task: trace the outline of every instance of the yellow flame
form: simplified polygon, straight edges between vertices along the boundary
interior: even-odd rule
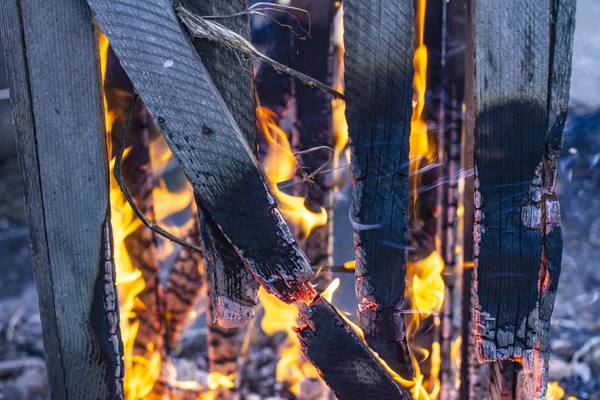
[[[348,127],[345,115],[346,106],[345,102],[338,100],[332,100],[332,128],[334,143],[333,170],[334,182],[334,189],[339,191],[342,171],[340,168],[340,159],[342,154],[347,148],[349,140]],[[334,31],[332,37],[335,50],[333,62],[334,68],[332,87],[340,93],[344,93],[344,53],[345,51],[343,37],[344,32],[343,17],[343,3],[337,13],[334,20]],[[349,152],[345,152],[346,158],[346,162],[349,162]]]
[[[547,400],[563,400],[565,396],[565,391],[560,385],[558,382],[551,382],[548,386],[546,397]],[[573,396],[569,396],[566,400],[577,400],[577,398]]]
[[[136,319],[138,312],[143,310],[147,307],[140,301],[138,295],[146,288],[141,271],[134,267],[124,240],[142,225],[131,209],[117,184],[112,173],[115,163],[114,157],[110,162],[110,181],[111,221],[114,244],[114,254],[116,273],[116,284],[118,288],[119,298],[121,335],[124,348],[123,358],[125,371],[124,382],[125,399],[142,399],[152,391],[161,369],[161,358],[160,349],[149,348],[150,359],[134,355],[134,345],[140,321]],[[112,149],[111,136],[112,127],[118,115],[114,104],[110,104],[105,94],[104,100],[108,147]],[[103,86],[106,73],[109,44],[107,38],[100,33],[99,40],[102,80]],[[128,151],[123,157],[127,157]]]
[[[292,179],[294,175],[296,160],[285,132],[279,128],[274,119],[275,114],[266,108],[260,106],[257,110],[257,119],[259,128],[266,138],[267,146],[267,154],[263,162],[263,166],[269,188],[277,200],[281,212],[288,222],[292,223],[300,229],[300,236],[306,239],[314,227],[325,225],[327,221],[327,211],[322,207],[319,213],[312,212],[305,206],[303,197],[290,195],[281,191],[278,187],[278,183]]]
[[[286,339],[279,350],[280,359],[277,365],[276,374],[276,379],[281,382],[287,382],[290,386],[290,391],[297,396],[300,392],[300,381],[306,378],[319,379],[318,371],[311,364],[301,357],[300,344],[292,328],[298,324],[298,310],[296,306],[292,304],[286,304],[277,299],[274,295],[269,294],[261,288],[259,292],[259,299],[265,313],[261,323],[262,330],[268,335],[272,335],[279,331],[284,331],[287,335]],[[323,293],[324,298],[331,302],[334,293],[340,284],[339,278],[336,278]]]

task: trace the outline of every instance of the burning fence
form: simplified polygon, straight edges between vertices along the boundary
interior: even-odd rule
[[[560,214],[553,187],[569,83],[557,76],[568,71],[573,4],[568,0],[549,3],[547,19],[541,24],[533,13],[509,35],[499,54],[482,28],[498,10],[482,4],[474,8],[430,2],[390,4],[353,0],[341,2],[296,0],[287,5],[259,2],[248,8],[244,1],[167,2],[89,0],[76,10],[89,19],[88,3],[102,32],[91,48],[99,50],[102,119],[107,147],[106,161],[111,173],[97,179],[107,185],[101,257],[90,307],[91,329],[84,342],[101,343],[98,398],[250,398],[273,396],[302,399],[351,398],[445,399],[483,398],[481,381],[489,398],[544,398],[547,385],[547,338],[560,262]],[[519,97],[525,86],[516,61],[501,76],[494,62],[504,51],[515,58],[534,52],[520,61],[537,85],[526,93],[527,105]],[[266,365],[272,384],[265,394],[250,382],[265,346],[279,353]],[[336,221],[344,219],[354,232],[354,256],[336,254]],[[348,272],[355,272],[357,304],[344,300],[332,304],[337,287],[348,282]],[[192,356],[182,349],[188,331],[196,329],[206,345]],[[532,20],[542,39],[519,41]],[[350,213],[336,214],[334,200],[351,198]],[[516,1],[497,18],[511,22],[518,6]],[[455,40],[467,41],[471,52],[451,52]],[[527,149],[512,157],[520,137],[528,138]],[[250,42],[249,17],[261,25]],[[512,148],[494,138],[494,128],[502,132]],[[510,291],[508,303],[501,302],[502,290]],[[247,54],[263,60],[253,67]],[[347,311],[356,308],[357,325]],[[480,366],[478,360],[492,363],[490,369]]]

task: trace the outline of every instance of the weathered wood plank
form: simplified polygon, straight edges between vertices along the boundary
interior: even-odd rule
[[[412,399],[410,395],[396,383],[360,338],[329,303],[321,297],[317,297],[309,306],[299,302],[300,318],[307,324],[296,329],[303,353],[317,369],[321,376],[339,399],[348,400],[357,399]]]
[[[214,308],[213,313],[220,325],[227,328],[239,327],[245,325],[249,319],[253,317],[257,300],[259,284],[231,245],[225,238],[213,221],[199,207],[199,217],[202,221],[201,230],[205,252],[205,264],[211,283],[211,300]],[[195,40],[195,47],[215,84],[253,152],[257,152],[255,98],[252,80],[253,75],[251,61],[221,44],[202,40]],[[248,6],[247,0],[224,1],[216,0],[189,0],[186,5],[198,15],[233,15],[246,10]],[[228,18],[220,21],[227,27],[249,39],[249,21],[246,14],[233,18]]]
[[[512,1],[499,5],[475,0],[475,158],[476,174],[475,227],[475,263],[478,300],[477,309],[477,342],[480,361],[493,361],[524,356],[523,352],[534,348],[537,317],[536,308],[541,257],[542,241],[539,227],[540,207],[541,165],[544,156],[547,120],[548,78],[550,52],[550,12],[549,1]]]
[[[474,2],[475,42],[474,115],[476,181],[475,216],[475,257],[477,300],[477,348],[480,361],[521,360],[524,366],[526,398],[539,399],[545,395],[547,379],[547,347],[549,324],[560,267],[561,240],[559,207],[554,194],[554,179],[568,99],[571,41],[574,24],[574,2],[570,0],[525,1],[517,1],[500,4],[478,1]]]
[[[118,309],[113,267],[108,192],[108,168],[97,37],[88,7],[83,0],[60,0],[42,3],[31,0],[11,0],[0,3],[0,21],[11,87],[11,99],[18,136],[19,158],[24,181],[26,208],[39,300],[51,393],[53,398],[68,399],[95,398],[122,398],[122,351],[118,323]]]
[[[411,375],[412,370],[406,342],[403,317],[401,313],[404,303],[406,250],[408,241],[407,225],[408,189],[408,161],[410,126],[412,110],[413,46],[413,8],[411,2],[386,2],[363,0],[348,0],[344,2],[345,34],[345,78],[347,107],[346,111],[352,152],[352,177],[354,181],[352,217],[355,223],[356,269],[356,291],[361,303],[358,308],[359,324],[364,331],[367,342],[394,370],[406,376]]]
[[[291,302],[313,291],[307,282],[312,274],[308,261],[295,242],[282,218],[273,198],[268,192],[254,156],[218,91],[182,29],[168,0],[136,1],[112,0],[88,0],[97,19],[130,78],[192,184],[199,201],[264,287],[284,301]]]

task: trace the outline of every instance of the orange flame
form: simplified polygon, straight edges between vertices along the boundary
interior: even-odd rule
[[[317,370],[306,360],[301,357],[301,346],[295,333],[292,328],[297,325],[298,311],[297,307],[292,304],[286,304],[280,301],[273,295],[266,293],[262,288],[259,292],[259,299],[265,313],[261,323],[262,330],[268,335],[272,335],[279,331],[284,331],[287,335],[286,339],[279,350],[280,359],[277,365],[276,374],[276,379],[281,382],[287,382],[290,386],[290,390],[294,395],[299,395],[300,391],[300,384],[301,380],[306,378],[315,379],[320,379]],[[330,284],[326,290],[321,294],[327,301],[331,302],[334,294],[340,284],[339,278],[335,278]]]
[[[296,158],[292,152],[287,135],[276,123],[274,119],[275,113],[264,107],[257,107],[257,118],[259,129],[266,139],[267,143],[267,154],[263,163],[263,167],[270,190],[278,201],[279,209],[286,220],[299,228],[301,237],[306,239],[314,227],[325,225],[327,221],[327,211],[322,207],[319,213],[312,212],[305,206],[303,197],[290,195],[281,191],[278,187],[278,183],[293,179],[296,163]]]
[[[150,359],[134,355],[134,345],[140,321],[136,319],[137,312],[144,309],[145,305],[139,301],[139,295],[145,288],[142,272],[133,265],[124,240],[142,225],[141,221],[136,217],[117,184],[113,174],[115,158],[110,161],[110,198],[112,211],[111,216],[111,222],[113,233],[116,276],[119,298],[121,335],[124,348],[123,358],[125,371],[124,382],[125,399],[142,399],[151,392],[158,378],[161,368],[161,358],[160,349],[148,349],[151,355]],[[105,94],[104,99],[107,137],[110,151],[112,145],[110,138],[113,124],[118,116]],[[109,44],[105,35],[99,34],[99,40],[102,80],[103,86],[106,72]]]
[[[338,100],[332,100],[332,128],[334,143],[333,172],[334,190],[339,190],[342,170],[340,167],[341,156],[344,152],[347,164],[349,161],[349,151],[348,144],[349,140],[348,127],[345,115],[346,106],[345,102]],[[343,3],[338,10],[334,19],[334,31],[332,37],[333,44],[335,49],[333,62],[334,68],[332,87],[340,93],[344,93],[344,53],[345,51],[343,37],[344,32],[343,17]]]

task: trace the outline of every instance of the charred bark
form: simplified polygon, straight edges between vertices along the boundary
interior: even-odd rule
[[[302,348],[303,353],[317,369],[321,376],[339,399],[349,400],[354,399],[411,399],[410,394],[400,387],[354,331],[328,302],[319,296],[309,305],[299,304],[300,317],[307,324],[296,329]]]
[[[201,255],[186,248],[180,248],[172,269],[168,277],[164,293],[165,312],[167,316],[167,341],[169,349],[173,349],[183,327],[200,295],[205,287],[205,273]],[[198,223],[195,223],[189,232],[185,239],[189,243],[198,245],[200,235]]]
[[[525,376],[526,398],[539,399],[544,397],[547,385],[548,356],[547,351],[549,325],[560,269],[561,240],[559,207],[554,194],[554,180],[557,156],[560,150],[568,97],[569,76],[575,2],[571,0],[548,0],[542,4],[533,1],[529,7],[522,2],[495,4],[475,1],[474,25],[475,63],[474,93],[476,189],[475,208],[475,257],[477,300],[477,348],[479,361],[522,360]]]
[[[165,137],[173,153],[182,166],[197,196],[199,206],[203,207],[267,291],[287,302],[308,297],[313,290],[307,281],[313,275],[308,262],[291,235],[272,197],[267,191],[254,156],[218,90],[179,24],[169,1],[161,0],[150,3],[140,0],[128,1],[88,0],[96,17],[144,103]]]
[[[408,159],[410,124],[412,110],[413,46],[412,38],[413,24],[413,6],[408,2],[383,3],[360,0],[348,0],[344,3],[345,33],[345,73],[347,108],[346,112],[352,152],[353,202],[351,213],[355,230],[357,293],[360,303],[358,308],[359,322],[368,344],[396,371],[405,376],[413,374],[406,341],[403,315],[406,263],[406,250],[408,246]]]
[[[233,247],[219,230],[217,225],[206,213],[203,206],[199,206],[198,211],[201,222],[201,233],[205,254],[205,265],[210,281],[210,295],[213,306],[213,315],[221,326],[228,328],[244,326],[254,315],[254,308],[257,302],[259,284]],[[221,45],[201,40],[195,40],[195,46],[216,86],[253,152],[257,150],[255,102],[254,89],[252,81],[252,65],[250,60]],[[248,6],[247,0],[224,1],[214,0],[205,1],[188,0],[191,10],[199,15],[232,15],[246,10]],[[248,15],[231,18],[221,21],[225,26],[247,38],[250,37]]]

